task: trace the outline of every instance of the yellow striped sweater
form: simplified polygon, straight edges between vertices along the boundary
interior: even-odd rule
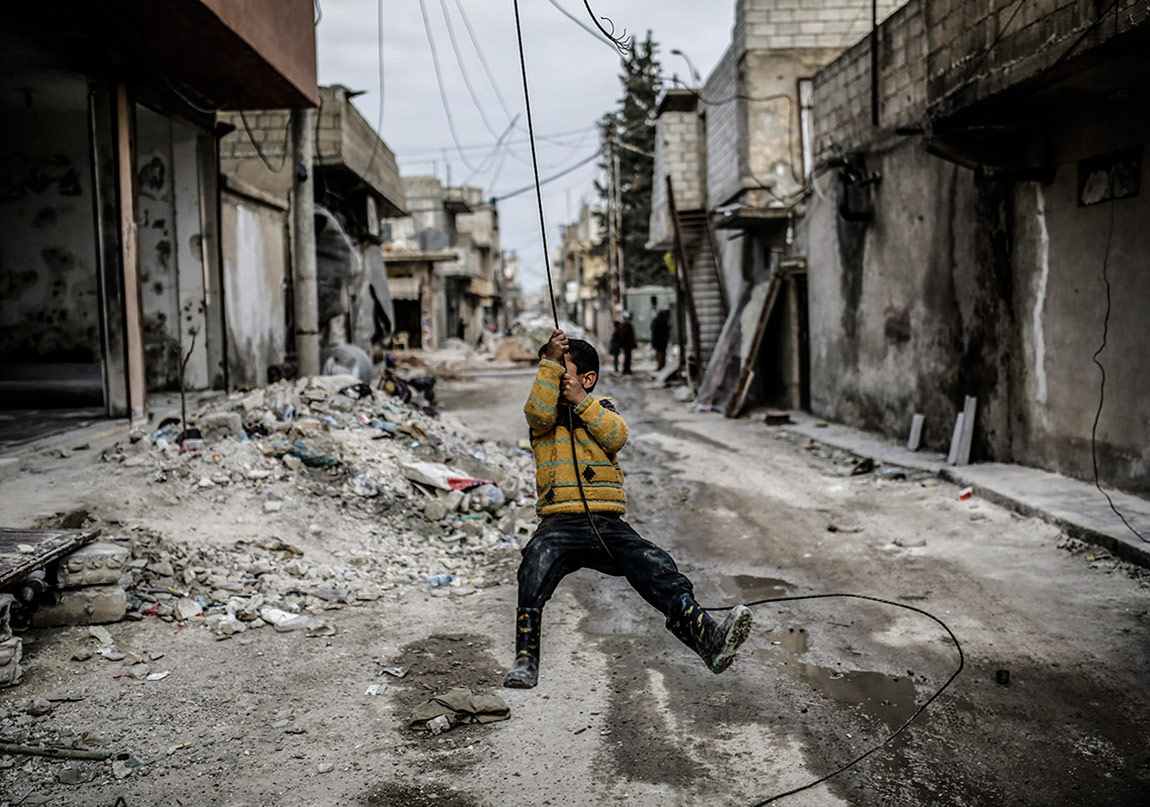
[[[537,512],[540,516],[563,513],[583,513],[583,506],[575,473],[581,474],[588,506],[592,512],[624,514],[626,509],[626,496],[623,489],[623,474],[615,458],[627,441],[628,430],[625,422],[605,398],[597,399],[590,395],[574,409],[576,454],[579,468],[574,467],[565,404],[560,407],[560,383],[565,371],[561,364],[544,359],[540,363],[534,383],[524,409],[530,429],[531,442],[536,464]]]

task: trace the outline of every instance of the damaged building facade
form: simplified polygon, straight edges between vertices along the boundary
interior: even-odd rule
[[[404,193],[393,153],[350,100],[356,93],[341,85],[319,87],[319,106],[314,123],[310,186],[314,204],[317,312],[323,356],[328,358],[339,345],[353,344],[365,351],[392,336],[395,319],[382,252],[381,219],[406,215]],[[225,291],[230,302],[227,321],[230,377],[237,386],[258,386],[295,354],[294,293],[295,260],[290,245],[293,174],[290,109],[220,113],[221,122],[235,128],[220,140],[222,243]]]
[[[1145,146],[1150,130],[1145,102],[1150,81],[1148,12],[1144,4],[1067,1],[965,3],[957,0],[912,0],[814,78],[813,125],[820,161],[800,212],[794,253],[808,264],[812,413],[904,438],[914,413],[925,415],[924,445],[945,451],[966,395],[978,400],[972,447],[974,459],[1020,463],[1092,481],[1095,457],[1101,482],[1141,494],[1150,493],[1150,452],[1145,435],[1150,416],[1150,369],[1142,317],[1150,307],[1150,283],[1145,256],[1150,248]]]
[[[308,0],[189,0],[167,3],[116,0],[106,3],[21,4],[7,10],[0,54],[0,96],[5,122],[0,139],[0,320],[0,399],[5,407],[41,410],[77,406],[94,416],[144,418],[149,393],[223,388],[229,385],[226,278],[222,265],[217,110],[261,107],[306,108],[316,105],[314,7]],[[245,76],[242,92],[233,78],[238,72]]]
[[[696,385],[708,374],[715,388],[705,398],[731,386],[740,375],[748,376],[756,398],[797,408],[807,402],[804,341],[806,284],[801,264],[784,262],[793,233],[793,202],[803,193],[813,162],[810,122],[810,99],[814,75],[870,27],[857,5],[827,0],[736,0],[731,44],[699,89],[682,85],[665,93],[658,110],[649,247],[665,251],[673,261],[684,300],[682,322],[687,339],[688,368]],[[780,285],[772,305],[764,308],[763,287],[777,273]],[[759,330],[762,348],[745,357],[742,346]],[[897,3],[878,2],[877,13],[886,17]],[[767,311],[761,329],[759,311]]]
[[[579,212],[578,220],[562,227],[562,239],[556,251],[554,266],[556,276],[561,278],[566,317],[605,342],[611,335],[613,319],[608,263],[603,245],[604,211],[582,202]]]
[[[475,346],[491,329],[505,326],[504,297],[511,285],[503,272],[497,209],[483,201],[481,189],[470,186],[446,187],[434,176],[416,175],[402,177],[410,217],[386,219],[383,223],[384,251],[395,309],[397,345],[427,349],[441,347],[448,338],[459,338]]]

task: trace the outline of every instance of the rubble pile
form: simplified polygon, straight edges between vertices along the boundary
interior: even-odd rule
[[[242,507],[265,523],[260,529],[237,528],[235,540],[224,546],[139,526],[104,539],[131,549],[117,582],[126,590],[128,617],[202,622],[224,636],[266,626],[321,635],[330,628],[316,615],[341,604],[373,600],[409,585],[447,586],[458,593],[505,580],[516,559],[519,542],[531,533],[534,505],[530,454],[520,448],[484,443],[442,425],[424,407],[400,402],[349,377],[326,376],[281,382],[250,393],[237,393],[210,403],[189,421],[197,426],[182,432],[179,422],[166,422],[149,434],[138,432],[106,454],[104,460],[140,470],[175,501]]]

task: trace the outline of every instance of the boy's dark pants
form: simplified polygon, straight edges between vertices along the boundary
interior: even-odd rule
[[[650,604],[666,615],[674,602],[684,594],[693,594],[693,588],[689,579],[679,572],[674,561],[668,553],[640,536],[617,514],[592,514],[596,525],[611,554],[606,552],[589,525],[585,514],[561,514],[544,517],[530,542],[522,550],[523,559],[518,572],[518,608],[541,609],[565,576],[581,568],[589,568],[613,576],[625,576],[633,588]]]

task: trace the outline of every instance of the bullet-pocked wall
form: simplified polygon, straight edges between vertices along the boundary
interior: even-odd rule
[[[88,83],[85,78],[54,71],[28,75],[7,75],[0,83],[0,111],[5,123],[0,129],[0,323],[0,378],[33,382],[42,390],[67,382],[70,395],[45,394],[33,402],[38,406],[82,403],[97,406],[103,402],[101,323],[93,181],[89,142]],[[8,403],[30,403],[11,394],[0,396]]]
[[[138,105],[136,126],[137,146],[137,211],[146,380],[149,390],[179,390],[182,357],[188,358],[184,372],[187,389],[205,389],[212,385],[208,362],[207,305],[205,295],[205,258],[202,231],[200,175],[197,141],[201,135],[192,127]]]

